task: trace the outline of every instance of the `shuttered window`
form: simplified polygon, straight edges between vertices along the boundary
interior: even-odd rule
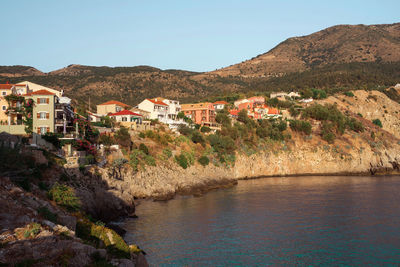
[[[38,98],[38,104],[49,104],[49,98]]]

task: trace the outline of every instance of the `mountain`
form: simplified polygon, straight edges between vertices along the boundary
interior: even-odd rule
[[[246,61],[218,70],[211,72],[213,74],[224,76],[263,77],[280,76],[286,73],[308,70],[320,66],[331,64],[337,64],[355,62],[393,62],[400,61],[400,22],[395,24],[373,25],[368,26],[364,25],[342,25],[334,26],[306,36],[289,38],[268,52]]]
[[[247,61],[211,72],[200,73],[181,70],[163,70],[148,66],[124,67],[99,67],[79,65],[71,65],[45,74],[32,67],[24,66],[0,66],[0,83],[27,80],[46,86],[64,90],[70,97],[85,103],[91,95],[91,103],[96,104],[109,99],[119,100],[132,105],[139,103],[143,98],[160,96],[188,101],[197,101],[212,96],[251,92],[261,92],[265,93],[277,90],[300,90],[306,88],[320,88],[332,92],[349,89],[372,89],[394,85],[400,81],[400,23],[380,25],[342,25],[334,26],[307,36],[290,38],[278,45],[268,52]]]
[[[28,66],[16,65],[14,66],[0,66],[0,77],[14,77],[33,76],[41,76],[46,74],[40,71],[35,68]]]

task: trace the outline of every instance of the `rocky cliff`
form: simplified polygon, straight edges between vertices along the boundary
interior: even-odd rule
[[[270,176],[328,175],[375,174],[383,174],[400,173],[400,140],[387,133],[381,133],[384,140],[367,140],[360,134],[345,134],[333,144],[328,144],[317,136],[305,137],[294,133],[293,141],[280,144],[268,151],[260,151],[252,155],[238,154],[234,167],[215,166],[211,164],[207,166],[195,165],[183,170],[175,162],[155,167],[147,167],[145,171],[135,173],[128,167],[123,170],[122,180],[117,180],[111,177],[105,169],[101,170],[103,178],[119,198],[129,201],[134,196],[138,198],[151,198],[161,200],[172,198],[176,194],[200,194],[205,191],[215,188],[233,185],[240,179],[256,178]]]

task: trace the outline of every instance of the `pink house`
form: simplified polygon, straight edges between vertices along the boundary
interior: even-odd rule
[[[197,124],[214,124],[215,122],[215,109],[213,103],[205,102],[206,103],[187,104],[183,104],[182,103],[181,108],[185,115],[187,117]]]

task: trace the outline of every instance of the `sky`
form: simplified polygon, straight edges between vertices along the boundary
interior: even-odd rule
[[[32,66],[44,72],[52,71],[73,64],[100,66],[125,66],[148,65],[163,69],[181,69],[200,72],[213,70],[235,64],[268,51],[289,37],[308,35],[312,33],[337,24],[380,24],[400,22],[400,0],[345,0],[325,1],[305,0],[301,1],[289,0],[274,1],[248,0],[146,0],[23,0],[0,0],[1,19],[0,26],[2,38],[0,45],[0,65],[25,65]]]

